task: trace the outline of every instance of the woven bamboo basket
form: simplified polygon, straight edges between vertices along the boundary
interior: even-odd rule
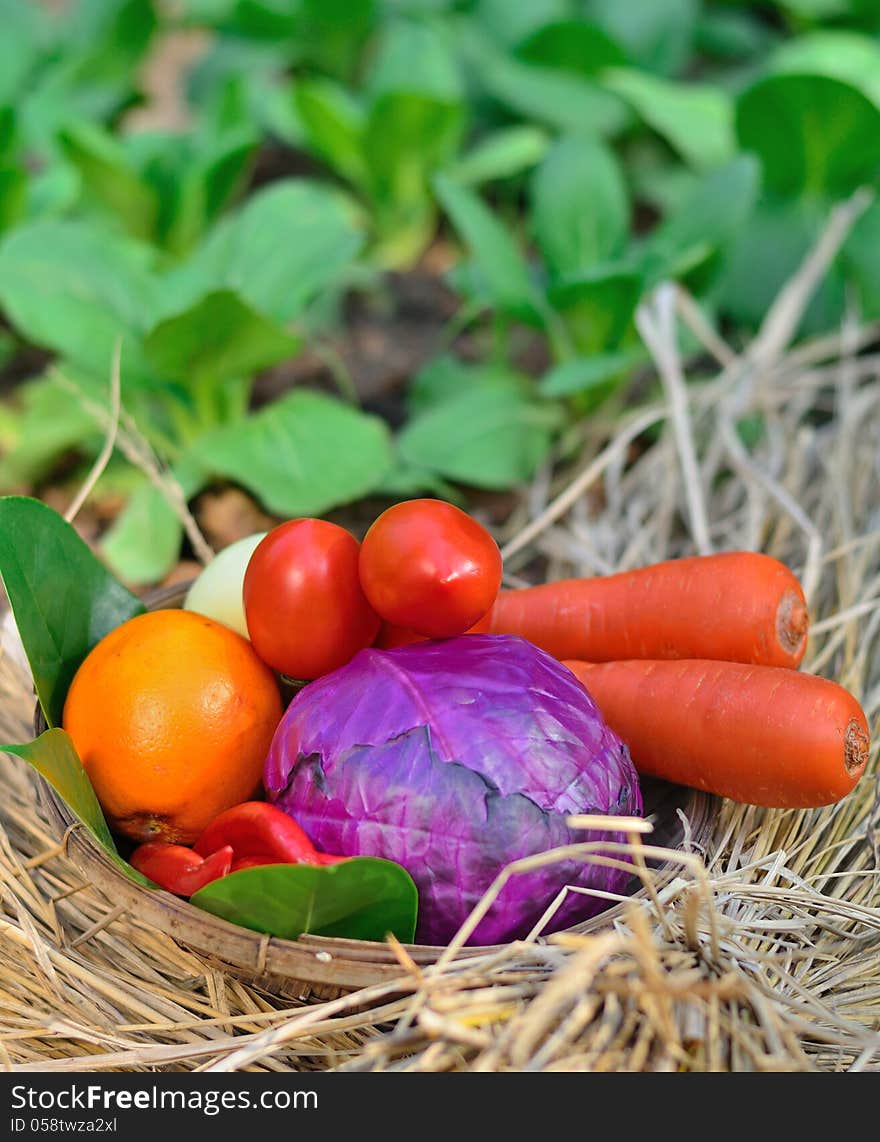
[[[305,935],[295,940],[275,938],[235,925],[192,906],[188,901],[162,890],[146,888],[127,878],[46,781],[38,779],[40,799],[57,836],[66,836],[66,853],[88,881],[114,902],[199,955],[213,968],[218,968],[284,997],[325,999],[400,977],[403,971],[389,944]],[[703,850],[710,849],[721,800],[703,792],[647,778],[641,778],[645,815],[653,820],[652,844],[678,851],[687,842]],[[151,610],[181,606],[188,583],[153,592],[146,601]],[[623,914],[624,905],[619,903],[569,930],[581,934],[606,928]],[[444,948],[425,945],[406,945],[406,950],[417,966],[434,963]],[[654,869],[654,882],[658,887],[673,877],[680,867],[673,861]],[[458,956],[483,955],[493,950],[489,946],[463,948]],[[37,706],[33,725],[37,735],[47,728],[41,709]],[[633,898],[643,897],[646,891],[634,877],[631,887]]]

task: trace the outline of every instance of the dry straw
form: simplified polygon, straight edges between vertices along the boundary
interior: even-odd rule
[[[867,773],[851,796],[837,806],[811,811],[762,810],[725,802],[711,850],[661,854],[680,862],[679,874],[598,935],[534,938],[464,961],[451,953],[433,968],[417,967],[399,947],[400,980],[320,1003],[271,994],[222,973],[117,907],[81,879],[37,812],[32,777],[20,762],[2,759],[4,790],[0,815],[0,1066],[22,1070],[258,1069],[423,1070],[880,1070],[880,802],[875,751]],[[837,211],[823,239],[776,303],[750,346],[726,345],[690,297],[671,285],[660,288],[639,313],[639,329],[653,356],[660,385],[657,401],[622,417],[596,416],[581,428],[578,459],[561,458],[537,479],[506,529],[505,563],[512,579],[601,573],[704,550],[761,548],[797,570],[807,590],[814,625],[805,668],[837,679],[860,696],[875,733],[880,699],[880,361],[880,329],[849,319],[837,334],[788,347],[818,281],[866,201],[859,195]],[[0,741],[27,736],[31,702],[28,688],[8,661],[0,664]],[[650,837],[632,833],[629,854],[642,861],[650,884]],[[758,412],[762,429],[756,441],[745,434]]]

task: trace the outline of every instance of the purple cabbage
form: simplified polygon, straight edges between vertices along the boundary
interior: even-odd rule
[[[345,666],[305,687],[289,706],[273,739],[264,774],[267,795],[299,822],[319,849],[339,854],[381,856],[406,867],[419,889],[418,943],[447,944],[502,868],[512,860],[583,840],[624,840],[623,835],[570,830],[564,819],[569,814],[642,815],[639,781],[625,745],[606,725],[589,693],[565,666],[523,639],[504,635],[471,635],[388,650],[363,649]],[[526,936],[565,884],[617,893],[627,890],[627,872],[569,858],[511,878],[469,942],[485,945]],[[570,892],[546,930],[557,930],[597,914],[608,902],[595,896]]]

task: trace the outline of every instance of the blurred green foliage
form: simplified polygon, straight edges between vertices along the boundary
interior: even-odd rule
[[[647,358],[633,323],[639,302],[660,280],[681,280],[734,341],[752,330],[823,229],[833,205],[880,176],[880,0],[529,0],[177,0],[74,0],[60,7],[0,0],[0,362],[19,382],[0,410],[0,490],[39,485],[64,457],[87,461],[101,446],[102,430],[89,409],[106,405],[110,362],[121,337],[124,408],[190,498],[217,478],[237,482],[278,515],[317,514],[367,495],[512,488],[530,480],[572,422],[618,391]],[[339,330],[351,291],[381,292],[388,272],[408,273],[439,238],[461,253],[446,279],[460,301],[453,330],[470,329],[482,358],[475,362],[444,353],[412,379],[398,431],[351,398],[296,390],[255,411],[251,399],[256,374]],[[160,579],[179,555],[182,529],[153,486],[117,461],[109,474],[130,498],[103,545],[108,562],[131,583]],[[834,328],[848,306],[865,318],[880,317],[880,204],[866,210],[804,318],[801,335]],[[194,61],[186,68],[183,121],[151,125],[145,67],[173,37],[198,36]],[[539,347],[540,368],[525,372],[517,354],[525,338]]]

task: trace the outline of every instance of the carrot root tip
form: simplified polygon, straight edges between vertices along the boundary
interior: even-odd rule
[[[845,735],[844,750],[844,763],[848,776],[855,777],[859,776],[866,766],[869,755],[869,736],[857,719],[853,718],[848,724]]]
[[[789,590],[782,596],[777,613],[777,636],[783,649],[792,656],[798,656],[805,646],[809,623],[809,615],[805,602],[797,592]]]

